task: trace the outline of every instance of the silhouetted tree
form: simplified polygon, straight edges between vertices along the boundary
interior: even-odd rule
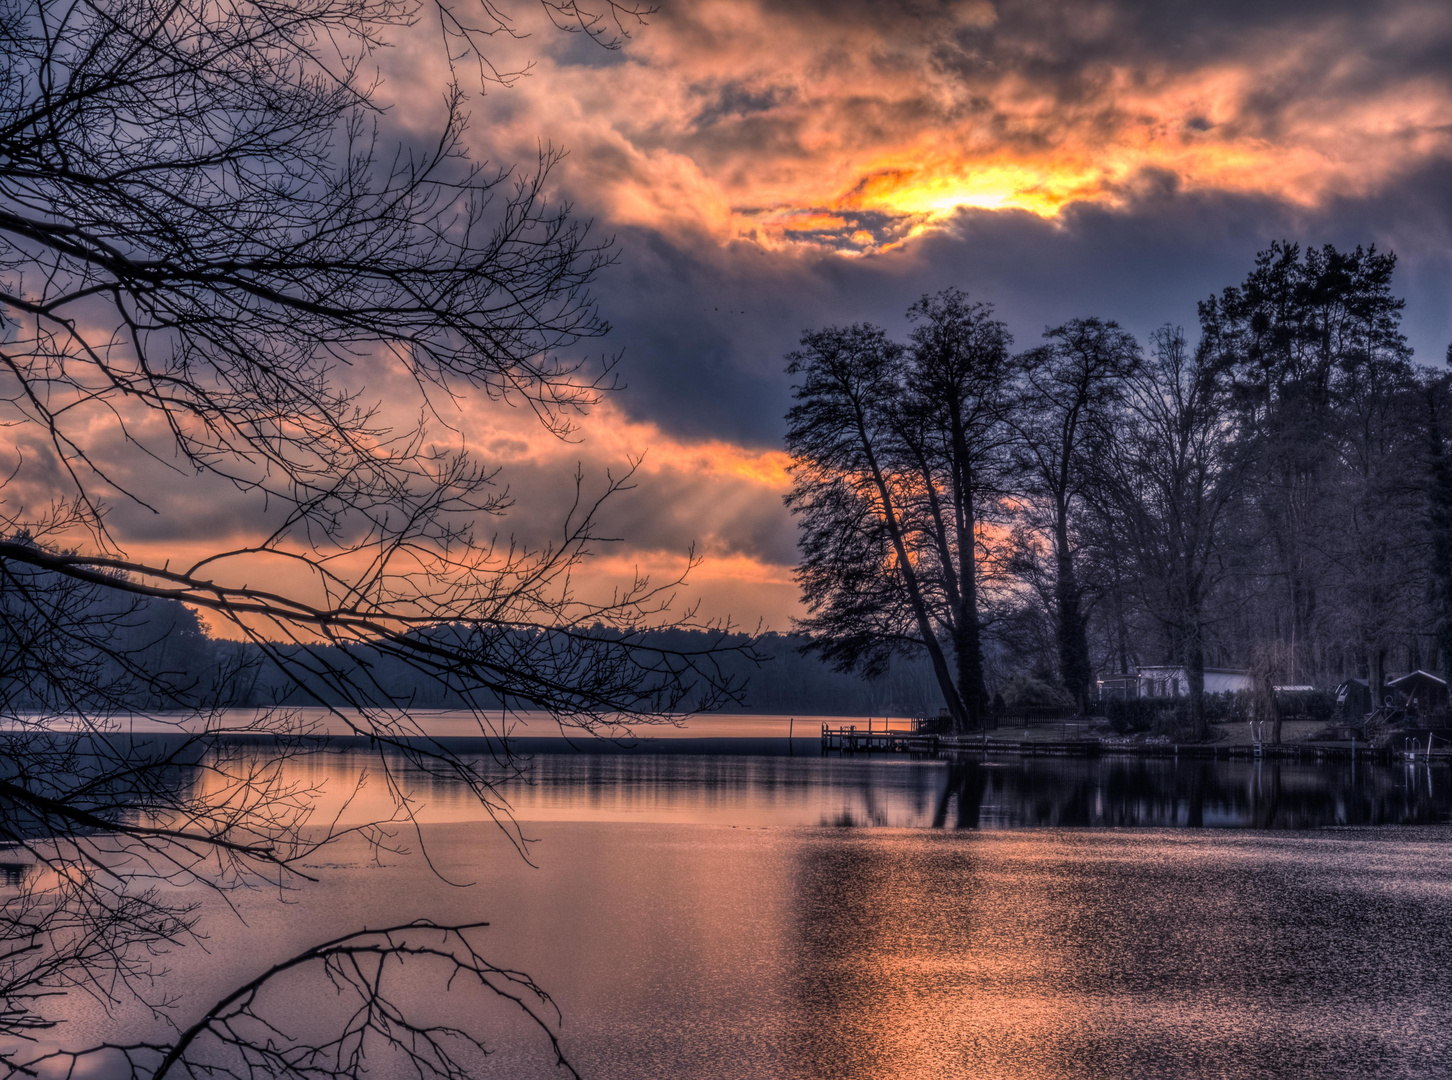
[[[1446,440],[1446,431],[1452,412],[1452,381],[1444,374],[1428,381],[1425,389],[1426,421],[1428,448],[1428,596],[1436,662],[1445,677],[1452,677],[1452,458]],[[1452,348],[1449,348],[1449,362],[1452,362]]]
[[[1007,437],[1010,369],[1007,332],[987,308],[952,289],[914,305],[908,314],[915,321],[910,348],[891,342],[879,328],[861,325],[806,333],[788,371],[799,376],[786,441],[794,486],[785,501],[799,519],[802,560],[796,572],[810,616],[800,623],[822,655],[842,667],[880,670],[894,650],[916,646],[927,651],[956,727],[979,727],[987,716],[980,606],[979,530],[985,501],[996,500]],[[942,643],[952,646],[951,667]]]
[[[1296,244],[1278,243],[1257,255],[1255,267],[1243,283],[1201,303],[1202,345],[1211,361],[1231,373],[1246,470],[1248,517],[1265,536],[1254,545],[1266,560],[1265,572],[1282,587],[1283,603],[1270,606],[1264,636],[1289,640],[1293,670],[1298,652],[1312,654],[1316,644],[1336,635],[1336,623],[1349,615],[1345,609],[1323,612],[1322,595],[1335,576],[1354,589],[1383,576],[1371,566],[1346,571],[1362,557],[1346,551],[1347,530],[1357,525],[1350,499],[1366,511],[1377,438],[1360,424],[1375,423],[1391,393],[1410,378],[1407,346],[1398,328],[1403,302],[1390,291],[1396,256],[1359,248],[1343,253],[1330,246],[1302,251]],[[1383,616],[1362,604],[1357,614],[1363,657],[1379,674],[1385,650]],[[1378,525],[1384,545],[1396,538]]]
[[[1033,525],[1050,537],[1053,555],[1052,598],[1060,680],[1082,709],[1086,703],[1092,674],[1083,583],[1078,565],[1079,514],[1093,475],[1093,446],[1113,437],[1110,427],[1127,381],[1138,364],[1140,349],[1134,338],[1115,323],[1087,317],[1045,331],[1046,344],[1022,355],[1019,392],[1012,418],[1022,494]]]
[[[1095,496],[1100,528],[1126,563],[1126,579],[1137,603],[1159,626],[1166,658],[1185,664],[1194,726],[1201,735],[1205,729],[1203,694],[1208,604],[1216,587],[1231,570],[1225,547],[1230,533],[1227,518],[1240,493],[1243,468],[1237,454],[1226,377],[1201,354],[1191,353],[1179,328],[1166,327],[1154,333],[1151,353],[1129,376],[1114,439],[1103,443],[1095,463]]]
[[[597,543],[598,500],[578,494],[553,543],[531,548],[489,537],[510,502],[491,467],[440,438],[428,418],[460,392],[523,404],[557,434],[613,384],[609,359],[589,370],[566,351],[606,331],[588,289],[611,256],[608,244],[544,195],[555,150],[524,171],[485,169],[464,152],[464,69],[506,82],[483,49],[492,33],[513,32],[502,8],[436,6],[449,61],[443,126],[429,145],[391,145],[369,58],[392,34],[420,17],[417,5],[373,0],[313,0],[216,5],[193,0],[21,0],[0,11],[0,398],[27,451],[7,485],[0,527],[0,655],[8,658],[0,704],[0,839],[42,867],[0,904],[0,1032],[18,1039],[52,1024],[54,999],[72,990],[143,993],[159,945],[187,937],[195,912],[161,886],[197,880],[216,888],[299,877],[299,860],[339,832],[303,833],[309,793],[281,785],[277,761],[314,748],[290,712],[262,711],[247,729],[275,740],[272,765],[230,746],[216,711],[232,671],[202,681],[178,677],[201,610],[240,637],[347,730],[367,736],[403,818],[399,763],[462,785],[505,822],[490,771],[431,739],[375,678],[378,658],[406,667],[472,706],[507,775],[512,768],[494,704],[541,709],[584,731],[715,703],[731,688],[715,663],[719,642],[681,651],[643,647],[641,634],[664,615],[671,585],[642,578],[601,604],[576,596],[570,573]],[[202,1030],[226,1060],[195,1058],[188,1038],[123,1054],[135,1074],[352,1076],[369,1047],[317,1040],[284,1052],[242,999],[239,1013],[209,1015]],[[217,493],[250,499],[258,534],[202,557],[136,558],[112,510],[161,511],[135,460]],[[336,942],[311,958],[330,978],[360,957],[402,959],[422,949],[457,973],[510,992],[466,945],[468,928],[412,928],[356,946]],[[360,984],[376,1035],[426,1073],[457,1076],[425,1028],[398,1020],[376,983]],[[645,11],[605,0],[597,10],[551,1],[541,7],[556,24],[612,45],[614,32]],[[361,388],[380,372],[418,388],[417,421],[401,423]],[[119,726],[140,695],[153,708],[179,709],[173,739],[129,738]],[[170,612],[173,632],[146,639],[158,611]],[[2,1052],[12,1071],[31,1068],[14,1042]]]

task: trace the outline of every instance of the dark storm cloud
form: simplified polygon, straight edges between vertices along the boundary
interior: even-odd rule
[[[576,460],[584,465],[588,492],[644,451],[634,488],[610,502],[601,521],[621,565],[692,545],[724,569],[718,599],[726,605],[738,572],[767,610],[790,612],[796,595],[785,568],[795,561],[793,525],[780,500],[787,481],[779,443],[790,398],[784,358],[807,327],[869,320],[904,335],[906,308],[921,295],[954,285],[994,304],[1023,349],[1049,326],[1082,314],[1117,319],[1141,338],[1166,321],[1194,330],[1197,300],[1244,278],[1257,251],[1277,240],[1388,248],[1401,257],[1395,286],[1408,300],[1405,328],[1420,360],[1439,364],[1452,334],[1452,4],[1423,2],[1240,3],[872,2],[865,0],[674,0],[618,52],[580,38],[542,35],[509,45],[541,60],[534,75],[477,103],[471,137],[477,160],[531,162],[542,142],[570,149],[553,186],[617,243],[618,260],[595,290],[613,333],[576,351],[621,350],[625,390],[583,424],[577,442],[560,443],[484,404],[459,423],[460,438],[502,471],[517,501],[508,518],[481,525],[536,547],[558,537]],[[255,502],[227,488],[156,479],[140,464],[135,475],[163,492],[164,515],[122,507],[114,521],[137,544],[246,535],[261,523]],[[433,73],[420,66],[405,87],[413,98],[389,120],[425,141],[438,96]],[[371,394],[403,400],[407,389],[378,384]]]
[[[547,135],[572,149],[560,183],[602,230],[618,237],[621,259],[598,287],[628,388],[618,400],[628,415],[679,439],[725,439],[756,447],[777,447],[789,398],[782,360],[806,327],[868,319],[903,333],[905,308],[921,294],[955,284],[994,304],[1024,348],[1048,325],[1086,313],[1117,319],[1142,337],[1165,321],[1194,326],[1196,301],[1243,278],[1257,252],[1276,239],[1396,250],[1409,339],[1424,362],[1440,362],[1452,329],[1446,311],[1452,222],[1452,6],[1438,0],[1226,2],[1006,0],[1000,3],[848,0],[674,0],[608,60],[564,39],[539,39],[549,60],[504,127],[529,139]]]
[[[1374,199],[1341,202],[1310,212],[1269,199],[1165,191],[1122,209],[1077,205],[1052,222],[1024,212],[963,211],[946,227],[886,254],[848,260],[829,253],[763,252],[740,245],[724,251],[672,246],[657,234],[623,233],[621,265],[603,280],[601,296],[616,325],[611,338],[625,350],[626,410],[675,434],[727,438],[751,444],[778,445],[789,397],[783,359],[806,327],[869,320],[903,334],[906,308],[921,295],[954,285],[994,304],[1022,348],[1036,343],[1044,328],[1082,314],[1116,319],[1141,337],[1167,321],[1194,329],[1197,301],[1243,279],[1257,252],[1277,240],[1348,247],[1375,244],[1400,256],[1396,285],[1408,301],[1404,327],[1420,361],[1440,363],[1452,332],[1447,290],[1452,278],[1452,166],[1440,165],[1411,177]]]

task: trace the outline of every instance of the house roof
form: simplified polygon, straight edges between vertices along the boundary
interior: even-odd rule
[[[1396,686],[1402,683],[1414,680],[1420,677],[1434,682],[1443,686],[1447,686],[1447,681],[1437,676],[1423,670],[1418,670],[1390,681],[1387,685]]]

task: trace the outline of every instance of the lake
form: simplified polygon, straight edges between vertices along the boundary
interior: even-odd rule
[[[419,798],[418,832],[399,835],[410,851],[373,858],[361,843],[346,840],[312,862],[319,881],[285,897],[265,890],[234,894],[240,920],[209,897],[207,949],[176,949],[169,984],[208,999],[290,951],[350,928],[427,918],[490,921],[482,940],[491,961],[528,972],[556,998],[562,1049],[584,1077],[725,1080],[852,1080],[885,1077],[1435,1077],[1451,1069],[1452,769],[1438,765],[1346,768],[1128,758],[1007,760],[956,765],[906,759],[570,753],[535,755],[529,778],[501,788],[530,843],[527,862],[463,793],[394,763],[394,775]],[[297,777],[323,789],[322,808],[359,821],[377,806],[377,765],[348,751],[299,762]],[[537,1035],[508,1010],[493,1013],[494,1050],[481,1076],[564,1076]],[[141,1020],[125,1011],[111,1020],[78,1004],[70,1036],[81,1038]],[[376,777],[345,810],[341,796],[366,769]]]

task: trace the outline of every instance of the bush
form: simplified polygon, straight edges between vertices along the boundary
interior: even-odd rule
[[[1185,739],[1193,737],[1190,703],[1187,697],[1165,697],[1112,700],[1105,703],[1105,715],[1111,729],[1117,733],[1147,732]],[[1249,692],[1206,693],[1203,698],[1206,723],[1241,723],[1249,717]]]
[[[1277,694],[1277,706],[1283,717],[1302,716],[1323,723],[1329,723],[1336,713],[1336,691],[1327,689],[1318,689],[1309,691]]]
[[[1073,701],[1064,690],[1046,681],[1030,676],[1016,676],[1005,683],[1001,691],[1007,708],[1046,707],[1072,705]]]
[[[1249,691],[1210,693],[1204,694],[1204,709],[1207,723],[1231,723],[1248,721],[1250,714],[1250,701],[1251,695]]]
[[[1188,700],[1182,699],[1169,708],[1162,708],[1156,715],[1150,727],[1151,734],[1168,738],[1173,742],[1190,742],[1196,740],[1196,732]]]
[[[1111,729],[1120,734],[1150,731],[1160,711],[1176,708],[1176,698],[1136,698],[1124,700],[1111,700],[1106,703],[1106,718]]]

